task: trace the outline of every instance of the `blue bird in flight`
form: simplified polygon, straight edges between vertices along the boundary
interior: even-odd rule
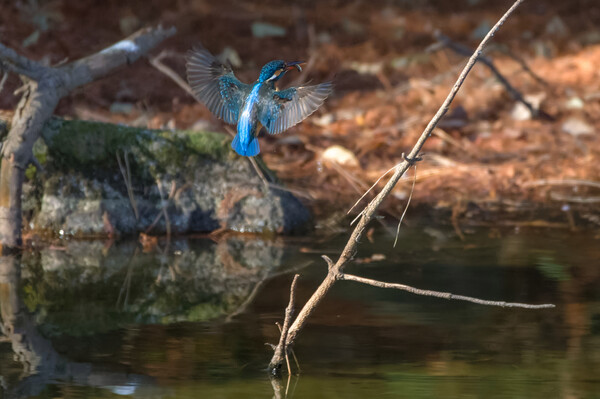
[[[260,151],[257,135],[260,123],[271,134],[278,134],[297,124],[317,110],[332,91],[332,82],[327,82],[310,86],[292,87],[280,91],[274,85],[288,70],[295,69],[301,71],[300,62],[286,62],[282,60],[270,61],[262,67],[258,80],[251,84],[242,83],[236,78],[231,69],[220,62],[204,48],[196,48],[188,53],[186,66],[188,81],[197,100],[206,105],[211,112],[229,124],[237,124],[237,133],[232,142],[232,148],[241,156],[256,156]]]

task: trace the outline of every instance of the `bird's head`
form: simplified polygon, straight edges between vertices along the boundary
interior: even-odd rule
[[[286,62],[282,60],[274,60],[264,65],[259,76],[259,82],[273,81],[274,82],[278,80],[289,70],[293,69],[302,70],[300,65],[304,62]]]

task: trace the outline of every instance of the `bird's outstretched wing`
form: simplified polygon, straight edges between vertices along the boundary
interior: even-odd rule
[[[236,78],[231,69],[220,62],[211,54],[205,49],[200,47],[188,52],[186,65],[188,81],[197,100],[205,104],[210,111],[223,120],[228,123],[233,124],[237,123],[239,112],[243,104],[244,99],[251,90],[251,86],[241,82]]]
[[[267,130],[271,134],[277,134],[282,132],[300,122],[318,109],[331,92],[333,87],[332,82],[326,82],[318,85],[299,87],[292,87],[285,90],[272,92],[272,98],[262,102],[258,117],[261,123]]]

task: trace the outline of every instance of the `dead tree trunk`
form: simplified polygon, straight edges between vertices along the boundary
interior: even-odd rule
[[[0,175],[0,244],[3,251],[18,249],[21,245],[22,216],[21,199],[25,170],[30,163],[35,163],[32,150],[35,142],[40,136],[43,126],[52,115],[60,99],[68,94],[74,89],[106,76],[121,66],[132,63],[167,38],[175,34],[175,28],[166,29],[159,27],[143,29],[99,52],[60,67],[47,67],[19,55],[15,51],[0,44],[0,70],[17,73],[25,84],[18,90],[22,96],[12,121],[11,129],[3,145]]]

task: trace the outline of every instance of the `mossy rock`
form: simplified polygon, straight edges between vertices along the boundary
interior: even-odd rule
[[[152,233],[163,234],[169,228],[171,232],[180,234],[211,231],[222,228],[244,232],[288,234],[305,230],[310,224],[310,213],[295,197],[285,190],[267,188],[246,158],[236,155],[230,148],[230,139],[222,134],[210,132],[152,130],[105,123],[69,120],[54,118],[47,123],[40,140],[34,145],[34,154],[45,169],[44,174],[32,169],[27,172],[28,184],[25,188],[25,220],[35,230],[80,236],[96,236],[120,234],[133,234],[151,229]],[[160,215],[164,208],[167,212],[168,220]]]

